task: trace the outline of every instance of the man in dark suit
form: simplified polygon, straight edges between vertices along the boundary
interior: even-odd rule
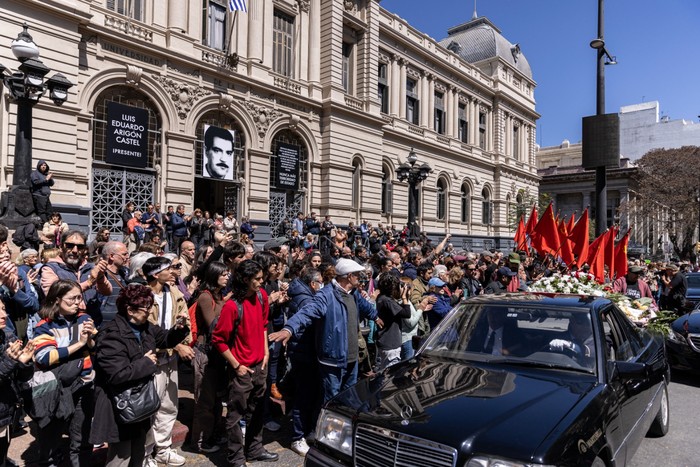
[[[499,307],[487,309],[481,318],[480,331],[476,332],[469,346],[473,351],[499,356],[517,355],[522,348],[522,344],[517,337],[517,326],[515,322],[507,318],[507,309]]]

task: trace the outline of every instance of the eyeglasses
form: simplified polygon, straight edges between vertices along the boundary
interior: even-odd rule
[[[472,272],[478,270],[475,268],[467,268],[467,272],[468,271]]]
[[[147,313],[149,312],[149,309],[145,307],[138,307],[131,305],[129,305],[129,308],[133,311],[135,311]]]
[[[170,266],[170,269],[174,269],[178,270],[182,269],[182,264],[175,264]]]
[[[67,250],[72,250],[76,248],[79,250],[83,250],[86,248],[86,244],[82,243],[82,244],[73,243],[69,242],[64,242],[63,245]]]
[[[71,304],[79,303],[83,301],[83,299],[82,295],[76,295],[78,296],[70,297],[65,297],[61,300],[67,303],[73,303]]]

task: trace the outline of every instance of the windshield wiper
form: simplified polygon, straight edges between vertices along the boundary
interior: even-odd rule
[[[520,359],[509,357],[497,357],[486,360],[489,363],[494,363],[499,364],[503,363],[517,366],[552,369],[562,369],[590,374],[592,374],[594,370],[587,369],[579,366],[565,365],[536,361]]]

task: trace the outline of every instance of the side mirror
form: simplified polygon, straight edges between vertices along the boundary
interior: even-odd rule
[[[617,375],[621,380],[626,381],[636,379],[640,379],[646,377],[647,373],[647,365],[643,363],[630,362],[622,361],[615,361],[614,363],[615,371]]]

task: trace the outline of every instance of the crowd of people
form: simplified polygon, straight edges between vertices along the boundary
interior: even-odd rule
[[[107,444],[109,466],[182,465],[186,460],[172,445],[172,432],[178,413],[179,371],[189,365],[194,376],[194,414],[190,424],[190,450],[212,454],[226,445],[228,463],[236,467],[252,460],[275,461],[279,456],[263,448],[263,430],[277,431],[291,409],[292,450],[305,456],[322,404],[360,379],[413,356],[419,342],[461,299],[481,294],[526,291],[532,282],[565,266],[518,252],[483,251],[479,254],[454,248],[448,234],[435,246],[429,238],[408,239],[408,230],[367,222],[340,228],[327,215],[322,221],[314,214],[284,220],[278,227],[278,236],[258,246],[254,241],[255,228],[243,217],[240,225],[232,212],[220,218],[197,209],[187,216],[184,206],[168,207],[164,214],[157,203],[140,212],[129,202],[123,211],[123,238],[117,241],[108,229],[101,229],[91,243],[83,232],[64,226],[59,213],[50,213],[46,222],[55,226],[36,249],[22,244],[21,253],[11,260],[7,229],[0,225],[0,323],[3,327],[0,357],[0,460],[6,459],[11,433],[27,414],[37,423],[40,464],[57,466],[62,460],[58,441],[65,432],[70,437],[69,460],[73,466],[88,465],[93,446]],[[637,263],[610,287],[632,298],[651,297],[665,308],[682,310],[686,283],[678,266]],[[151,417],[129,422],[116,415],[115,402],[127,391],[140,390],[152,382],[161,404]]]

